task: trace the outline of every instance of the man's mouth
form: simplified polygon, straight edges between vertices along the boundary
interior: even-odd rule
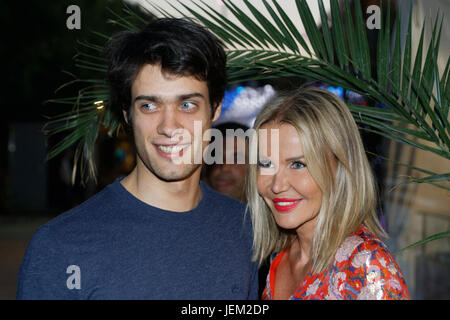
[[[182,157],[183,153],[183,150],[189,146],[189,144],[183,144],[179,145],[155,145],[156,149],[160,155],[166,158],[172,159],[173,158]]]
[[[185,146],[178,145],[172,146],[166,146],[161,145],[157,146],[157,148],[166,153],[176,153],[181,151]]]

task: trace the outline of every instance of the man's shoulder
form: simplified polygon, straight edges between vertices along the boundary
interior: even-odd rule
[[[39,227],[35,232],[29,242],[18,275],[18,284],[17,299],[77,299],[77,291],[67,290],[66,283],[67,276],[66,269],[75,261],[85,261],[84,257],[96,253],[101,249],[102,243],[98,241],[102,236],[100,227],[103,227],[106,216],[103,206],[105,202],[110,205],[112,197],[111,190],[107,187],[102,190],[81,204],[61,214]]]
[[[111,210],[117,210],[117,204],[120,200],[113,191],[113,184],[107,186],[91,197],[80,204],[60,214],[41,226],[41,230],[52,230],[60,232],[64,232],[68,229],[80,227],[87,228],[100,219],[101,220],[104,215],[111,212]]]
[[[246,207],[246,204],[238,200],[225,195],[215,190],[208,186],[209,185],[204,184],[205,190],[207,190],[206,196],[206,200],[210,203],[212,203],[220,208],[223,208],[228,210],[232,209],[240,211],[244,211]]]
[[[242,202],[236,199],[230,197],[219,192],[215,190],[205,183],[201,181],[201,184],[206,191],[207,191],[206,195],[208,198],[208,200],[210,200],[227,203],[231,205],[241,206],[245,206],[246,205]]]
[[[208,190],[205,201],[208,203],[204,208],[206,209],[206,213],[209,218],[211,228],[220,228],[226,230],[233,230],[239,232],[239,235],[242,231],[246,235],[251,235],[251,220],[247,210],[247,205],[240,201],[222,194],[207,186]]]

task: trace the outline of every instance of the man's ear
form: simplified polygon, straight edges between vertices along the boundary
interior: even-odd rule
[[[128,115],[126,110],[122,110],[124,119],[127,124],[129,125],[128,119]]]
[[[212,122],[216,121],[220,116],[221,112],[222,104],[222,100],[217,106],[214,112],[214,114],[212,118]]]

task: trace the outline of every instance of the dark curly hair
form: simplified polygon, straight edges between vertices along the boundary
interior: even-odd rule
[[[226,56],[222,43],[216,36],[200,25],[184,19],[168,18],[161,18],[151,22],[140,31],[127,31],[119,32],[110,39],[106,47],[106,53],[109,63],[107,78],[110,88],[110,99],[109,104],[114,114],[124,123],[122,110],[129,111],[131,104],[131,90],[132,84],[141,67],[146,64],[159,64],[164,73],[183,76],[193,76],[197,79],[207,83],[211,105],[212,114],[223,98],[226,86]]]

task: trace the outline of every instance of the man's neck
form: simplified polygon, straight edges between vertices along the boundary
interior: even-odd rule
[[[198,204],[201,199],[202,195],[201,189],[199,183],[201,167],[185,180],[168,182],[160,179],[146,168],[140,168],[137,165],[128,176],[121,180],[121,184],[134,196],[140,200],[150,205],[164,210],[178,212],[184,212],[194,209]]]

